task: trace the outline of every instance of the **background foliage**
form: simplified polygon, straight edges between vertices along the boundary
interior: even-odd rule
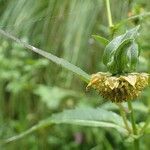
[[[149,44],[150,38],[149,33],[150,17],[141,17],[119,24],[123,20],[133,15],[137,15],[149,11],[150,3],[148,0],[129,0],[121,1],[115,0],[111,1],[112,16],[117,28],[112,34],[109,30],[107,24],[105,4],[102,0],[52,0],[48,1],[36,0],[0,0],[0,27],[21,38],[33,45],[61,57],[78,66],[90,74],[100,71],[106,70],[102,63],[102,56],[104,47],[92,39],[92,34],[99,34],[109,39],[117,34],[122,34],[128,28],[141,24],[141,33],[139,41],[141,52],[140,61],[138,65],[138,71],[150,72],[150,48]],[[0,38],[0,138],[5,139],[23,131],[35,124],[42,119],[48,117],[53,113],[72,108],[81,107],[99,107],[119,112],[111,103],[104,100],[97,94],[93,91],[88,93],[85,92],[86,85],[77,78],[71,73],[31,52],[22,48],[16,43]],[[19,148],[30,149],[56,149],[61,147],[62,150],[77,149],[123,149],[130,148],[130,142],[126,141],[122,142],[123,138],[113,129],[92,128],[67,125],[55,125],[40,130],[18,141],[5,145],[3,149],[15,149]],[[144,121],[150,108],[150,89],[147,89],[135,103],[134,107],[137,111],[136,122]],[[148,134],[142,137],[142,149],[148,149],[150,137]]]

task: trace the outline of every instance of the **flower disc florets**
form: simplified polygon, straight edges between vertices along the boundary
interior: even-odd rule
[[[98,72],[98,73],[92,75],[91,78],[90,82],[87,87],[87,89],[90,87],[92,87],[98,91],[104,98],[112,101],[117,103],[129,100],[132,100],[139,96],[139,95],[144,88],[148,85],[149,75],[145,73],[131,73],[126,75],[112,76],[111,74],[107,73]]]

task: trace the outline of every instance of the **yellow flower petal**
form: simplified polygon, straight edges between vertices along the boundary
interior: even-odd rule
[[[111,78],[107,78],[106,82],[105,80],[105,85],[108,85],[111,89],[112,91],[113,89],[118,87],[119,83],[118,79],[115,77],[109,77]]]
[[[136,83],[137,79],[137,76],[135,75],[129,75],[127,76],[121,76],[120,78],[124,79],[125,80],[131,85],[134,87]]]

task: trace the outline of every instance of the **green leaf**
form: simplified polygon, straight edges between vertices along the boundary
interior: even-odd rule
[[[128,68],[128,63],[129,61],[128,54],[127,54],[132,43],[132,39],[127,39],[123,41],[120,45],[116,51],[116,54],[114,55],[116,64],[114,65],[117,65],[117,72],[119,73],[124,72],[124,69]]]
[[[139,54],[138,44],[134,41],[131,46],[129,51],[130,53],[131,60],[130,58],[131,63],[130,61],[131,66],[131,70],[135,70],[138,60]]]
[[[90,77],[90,75],[89,75],[81,69],[78,67],[72,64],[67,61],[52,54],[37,48],[24,42],[10,34],[1,29],[0,30],[0,34],[18,43],[24,47],[31,50],[32,51],[50,60],[56,64],[61,66],[65,68],[70,71],[71,71],[80,77],[80,79],[81,79],[86,82],[89,83]]]
[[[117,37],[110,42],[106,47],[104,51],[103,57],[103,61],[104,65],[108,66],[106,65],[111,62],[112,58],[114,55],[117,48],[119,47],[122,40],[122,36],[119,36]]]
[[[123,42],[121,42],[119,47],[117,48],[115,53],[113,57],[112,56],[113,60],[110,61],[107,65],[108,69],[112,72],[111,73],[115,74],[116,73],[121,73],[123,71],[125,67],[128,63],[127,55],[126,55],[128,47],[131,45],[132,39],[128,39],[124,40]]]
[[[92,35],[92,36],[99,44],[103,44],[105,46],[109,43],[109,42],[110,41],[105,38],[101,36],[97,35]]]
[[[124,123],[121,117],[117,114],[113,112],[109,111],[99,108],[96,109],[92,108],[78,108],[71,110],[67,110],[61,113],[56,114],[52,115],[53,116],[49,118],[39,122],[38,124],[32,127],[26,131],[21,133],[22,134],[17,135],[5,140],[4,143],[8,143],[14,141],[15,141],[41,128],[47,127],[48,126],[52,124],[70,124],[84,126],[98,127],[111,128],[117,129],[120,132],[125,135],[129,134],[128,133],[124,126]],[[130,122],[128,120],[129,125],[131,126]]]
[[[103,127],[114,128],[124,133],[126,133],[126,129],[124,127],[124,123],[121,117],[117,114],[113,112],[109,111],[99,108],[96,109],[92,108],[76,108],[78,109],[71,110],[67,110],[59,114],[54,114],[51,119],[52,119],[53,122],[58,124],[62,123],[73,124],[87,126],[99,127]]]
[[[139,53],[137,44],[135,43],[135,39],[138,33],[139,27],[138,25],[137,27],[136,27],[132,29],[127,31],[126,33],[115,38],[107,45],[104,51],[103,58],[103,62],[106,66],[108,70],[109,71],[114,74],[127,71],[128,72],[131,70],[135,69],[135,68],[138,58]]]

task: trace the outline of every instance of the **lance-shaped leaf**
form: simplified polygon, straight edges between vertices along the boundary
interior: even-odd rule
[[[52,54],[37,48],[26,43],[17,38],[12,35],[8,33],[3,30],[0,29],[0,34],[18,43],[22,46],[28,49],[29,49],[34,52],[50,60],[56,64],[57,64],[65,68],[70,71],[71,71],[77,75],[83,80],[88,83],[90,79],[90,75],[89,75],[81,69],[78,67],[72,64],[67,61]]]
[[[14,136],[8,139],[4,140],[5,143],[7,143],[20,139],[38,129],[43,128],[52,124],[68,124],[84,126],[99,127],[109,128],[113,128],[117,130],[123,134],[127,136],[128,132],[124,125],[124,123],[121,117],[117,114],[113,112],[109,111],[99,108],[96,109],[92,108],[75,108],[77,109],[67,110],[63,111],[65,112],[55,114],[53,115],[49,118],[39,122],[38,124],[32,127],[26,131],[21,133],[21,134]],[[131,123],[128,121],[127,121],[130,127],[131,127]]]
[[[86,126],[99,127],[114,128],[118,130],[123,133],[127,133],[125,128],[124,127],[124,123],[121,117],[117,114],[113,112],[109,111],[99,108],[96,109],[92,108],[76,108],[78,109],[71,110],[67,110],[59,114],[54,114],[51,119],[52,119],[53,122],[58,124],[62,123],[73,124]]]

